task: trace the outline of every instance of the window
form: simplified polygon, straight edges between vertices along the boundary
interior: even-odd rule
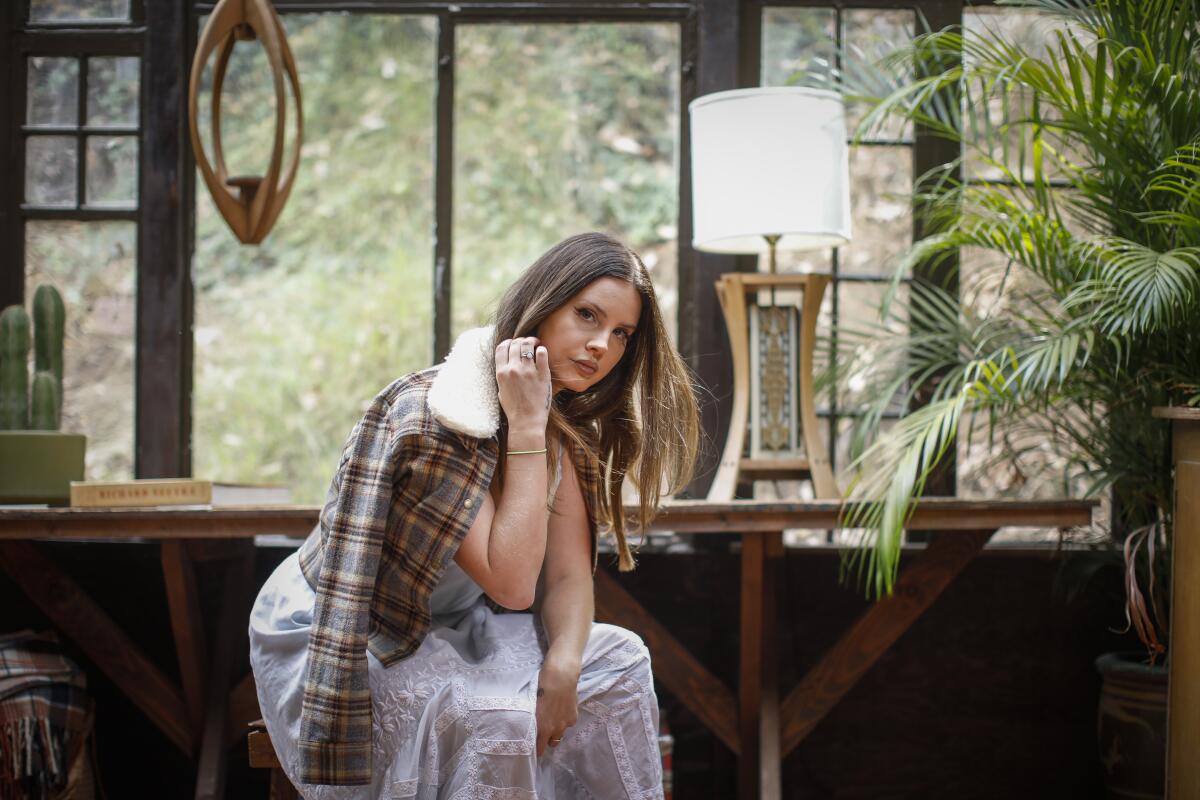
[[[618,236],[641,255],[654,280],[661,306],[674,334],[676,295],[676,235],[679,146],[679,26],[661,23],[577,23],[460,25],[456,37],[454,258],[453,307],[455,332],[485,322],[501,292],[539,255],[568,234],[601,229]]]
[[[297,503],[322,503],[342,443],[372,397],[395,378],[430,364],[441,324],[453,334],[487,321],[501,293],[539,254],[566,235],[594,228],[616,234],[644,256],[669,321],[675,318],[679,164],[681,25],[668,20],[606,22],[589,19],[581,8],[578,20],[528,23],[515,19],[384,13],[286,13],[281,16],[300,72],[306,133],[297,182],[278,222],[261,246],[241,246],[217,213],[202,179],[195,182],[193,472],[201,478],[287,484]],[[230,173],[263,173],[274,123],[274,101],[260,45],[237,44],[223,90],[222,139]],[[439,137],[449,132],[454,156],[447,175],[439,175]],[[200,130],[207,140],[211,63],[202,82]],[[449,282],[436,284],[442,253],[450,257]],[[453,86],[454,105],[443,108],[438,98]],[[449,240],[436,234],[443,220],[451,223]]]
[[[300,75],[305,118],[302,158],[293,190],[273,230],[259,247],[241,245],[218,213],[203,180],[196,179],[196,246],[192,262],[195,291],[193,434],[194,475],[213,479],[287,484],[296,502],[321,503],[343,441],[374,395],[400,375],[428,365],[432,341],[433,163],[436,20],[427,16],[287,14],[282,17]],[[256,41],[236,45],[223,92],[222,137],[231,174],[263,174],[274,128],[274,95],[263,49]],[[200,109],[211,104],[211,63],[206,71]],[[200,130],[210,128],[206,110]]]
[[[62,294],[66,309],[62,430],[87,435],[87,479],[130,479],[134,468],[134,370],[138,209],[138,155],[141,131],[140,72],[140,37],[131,32],[141,9],[126,1],[30,0],[27,17],[15,38],[17,85],[15,115],[21,178],[14,186],[23,292],[26,307],[39,284],[52,283]],[[60,29],[68,23],[75,30],[68,34]]]
[[[850,146],[849,163],[853,241],[844,247],[812,252],[779,253],[778,271],[823,272],[833,275],[823,303],[818,335],[830,336],[833,324],[876,323],[876,311],[892,273],[893,260],[912,240],[912,213],[909,197],[913,181],[913,135],[910,126],[890,126],[879,137]],[[916,28],[916,15],[912,9],[839,9],[819,7],[768,7],[763,15],[761,78],[762,85],[787,85],[800,82],[808,75],[827,71],[835,62],[838,43],[870,60],[909,40]],[[846,410],[854,405],[854,376],[849,376],[849,396],[834,389],[818,400],[818,413],[826,440],[833,443],[831,453],[840,486],[845,487],[851,452],[851,422]],[[808,482],[778,481],[776,489],[783,497],[812,496]],[[792,532],[788,536],[789,544],[825,544],[829,538],[824,531]],[[852,105],[847,108],[847,132],[851,133],[863,112]],[[889,416],[895,417],[901,409],[895,408]]]
[[[1009,497],[1039,499],[1078,495],[1084,486],[1068,477],[1072,471],[1070,443],[1053,440],[1037,418],[998,421],[994,431],[989,432],[988,419],[965,420],[959,432],[958,461],[959,494],[965,497]],[[1018,264],[1011,264],[996,251],[965,248],[960,255],[961,298],[977,314],[986,315],[1014,301],[1025,283],[1038,280]],[[1014,126],[1009,135],[987,137],[998,144],[981,148],[982,134],[964,150],[964,179],[973,183],[989,183],[998,188],[1032,183],[1033,173],[1030,137],[1026,126]],[[1033,54],[1043,55],[1054,40],[1052,22],[1041,12],[1030,9],[981,7],[964,10],[963,23],[967,35],[999,36]],[[1028,116],[1031,106],[1030,98],[1016,91],[1008,104],[993,101],[983,110],[977,87],[969,87],[964,107],[981,109],[974,122],[982,132]],[[1057,529],[1005,529],[993,536],[992,543],[1058,542]]]

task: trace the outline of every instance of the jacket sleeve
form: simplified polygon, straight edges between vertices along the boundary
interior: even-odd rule
[[[337,473],[340,480],[325,540],[308,647],[298,747],[300,756],[299,779],[304,784],[362,785],[370,783],[372,726],[367,654],[369,608],[390,511],[402,437],[397,436],[387,401],[378,396],[352,432]]]

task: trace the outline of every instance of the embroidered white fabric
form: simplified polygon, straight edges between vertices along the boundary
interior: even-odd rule
[[[650,800],[663,797],[661,763],[657,742],[658,712],[647,649],[635,634],[613,625],[594,623],[584,654],[578,688],[578,722],[540,758],[536,755],[536,687],[547,639],[539,621],[533,614],[495,614],[483,603],[483,591],[452,560],[431,599],[434,624],[415,654],[387,668],[368,652],[373,719],[373,777],[369,787],[297,786],[307,800],[336,800],[374,798],[429,800],[577,800],[624,798]],[[265,723],[286,772],[294,781],[298,766],[297,747],[307,644],[314,598],[293,553],[274,572],[258,595],[250,620],[251,660]]]

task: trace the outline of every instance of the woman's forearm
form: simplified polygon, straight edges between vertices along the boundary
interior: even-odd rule
[[[581,577],[564,578],[547,585],[541,601],[540,613],[549,642],[545,666],[573,676],[578,681],[584,648],[589,637],[594,616],[594,592],[591,574]]]
[[[505,576],[513,596],[526,598],[532,603],[535,584],[542,567],[546,549],[548,473],[544,454],[523,454],[507,457],[504,485],[492,522],[488,545],[488,563],[493,574]],[[546,447],[545,433],[514,430],[508,436],[508,450],[536,450]]]

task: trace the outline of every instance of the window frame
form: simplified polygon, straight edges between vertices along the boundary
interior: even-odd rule
[[[190,263],[194,234],[194,166],[185,118],[186,91],[199,16],[212,10],[214,0],[190,0],[186,3],[148,3],[131,0],[130,23],[28,24],[29,0],[19,0],[0,12],[0,78],[20,87],[8,102],[0,103],[0,152],[10,153],[9,164],[23,168],[23,138],[15,126],[24,108],[24,68],[16,64],[32,41],[73,53],[108,42],[99,54],[141,56],[138,203],[135,212],[107,209],[45,212],[52,218],[134,219],[138,225],[135,438],[135,476],[168,477],[191,475],[192,303]],[[680,24],[678,224],[678,310],[679,350],[705,389],[702,416],[706,446],[688,495],[705,496],[719,453],[710,443],[723,441],[731,404],[732,372],[724,333],[710,324],[720,313],[712,285],[720,272],[755,270],[754,257],[700,253],[692,250],[689,102],[704,93],[759,85],[763,0],[666,0],[584,0],[431,2],[427,0],[280,0],[274,4],[279,13],[425,14],[439,20],[435,196],[436,245],[433,257],[434,361],[449,351],[452,229],[452,140],[454,27],[458,24],[589,22],[672,22]],[[7,197],[0,198],[0,239],[10,243],[7,262],[0,261],[0,304],[24,300],[23,171]],[[962,0],[824,0],[771,0],[770,6],[915,9],[935,26],[962,21]],[[914,133],[914,176],[936,161],[938,149]],[[123,41],[115,52],[109,44]]]

